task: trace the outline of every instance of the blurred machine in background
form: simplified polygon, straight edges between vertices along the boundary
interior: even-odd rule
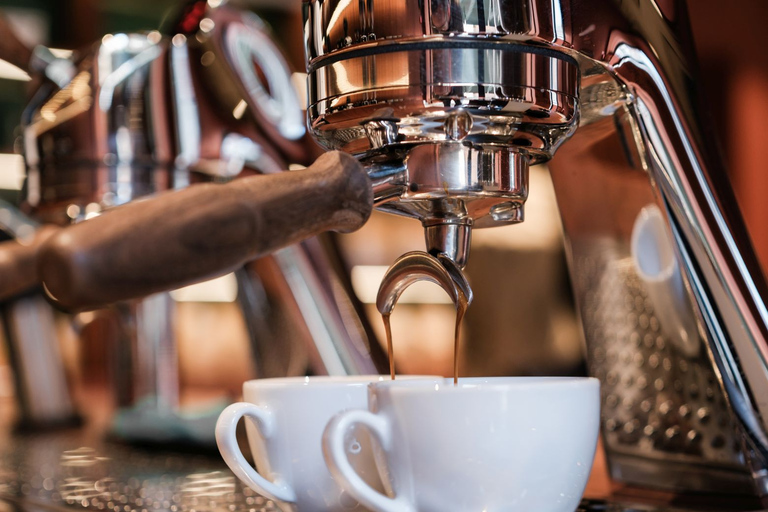
[[[287,66],[260,18],[244,10],[191,1],[166,23],[167,36],[158,31],[110,34],[64,58],[55,58],[29,71],[41,82],[24,114],[22,136],[27,172],[21,207],[42,223],[61,226],[86,220],[141,196],[205,181],[226,181],[240,175],[270,173],[307,162],[317,150],[305,137],[304,118]],[[346,312],[355,306],[339,279],[332,241],[311,240],[253,263],[220,280],[197,289],[198,300],[238,301],[242,319],[208,331],[210,338],[188,337],[188,342],[203,345],[189,350],[187,375],[202,374],[201,387],[218,379],[230,391],[249,376],[267,377],[313,373],[375,373],[364,325]],[[119,304],[108,310],[76,315],[74,324],[82,340],[80,364],[96,366],[79,371],[91,385],[100,373],[114,389],[115,404],[119,409],[113,428],[118,436],[133,440],[212,442],[212,425],[224,401],[213,403],[207,412],[196,406],[189,415],[180,408],[178,333],[198,332],[201,328],[189,326],[200,318],[187,316],[185,329],[178,326],[176,301],[165,292],[137,302]],[[27,359],[15,357],[17,382],[23,383],[26,375],[48,374],[42,363],[60,361],[53,331],[49,349]],[[43,312],[53,314],[43,300],[40,313],[27,313],[28,326],[9,331],[9,347],[32,347],[15,337],[39,336]],[[62,419],[28,415],[40,395],[18,392],[27,424],[47,425]],[[50,388],[66,392],[63,369],[59,368],[60,383],[48,383]],[[51,78],[53,68],[67,70],[59,82]],[[177,300],[188,301],[194,289],[176,293]],[[200,357],[214,346],[219,359]],[[242,339],[248,340],[248,357],[243,357]],[[34,55],[47,51],[37,46]]]

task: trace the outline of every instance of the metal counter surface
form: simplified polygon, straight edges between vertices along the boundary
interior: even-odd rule
[[[107,512],[260,512],[288,510],[257,494],[239,482],[214,452],[174,451],[159,448],[135,447],[108,440],[98,421],[87,421],[83,427],[34,433],[13,432],[7,414],[0,414],[0,512],[90,511]],[[671,512],[682,509],[600,500],[584,499],[577,512]]]

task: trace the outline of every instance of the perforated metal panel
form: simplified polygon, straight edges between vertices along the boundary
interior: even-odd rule
[[[618,455],[680,463],[684,473],[705,473],[712,467],[716,471],[733,471],[737,480],[742,474],[746,487],[748,483],[741,446],[723,393],[718,384],[703,340],[698,355],[692,356],[675,346],[662,329],[642,282],[637,276],[627,248],[607,241],[591,245],[589,252],[575,250],[571,262],[578,282],[574,282],[586,339],[589,372],[601,380],[603,436],[614,475],[621,478],[623,471],[616,462]],[[655,484],[661,487],[670,476],[656,469]],[[698,475],[704,486],[706,478]],[[667,482],[674,485],[674,478]]]

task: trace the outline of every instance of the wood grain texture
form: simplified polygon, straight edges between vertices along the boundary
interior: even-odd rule
[[[224,185],[203,184],[137,201],[115,209],[95,218],[67,228],[50,238],[41,249],[38,261],[41,278],[49,295],[62,306],[69,309],[92,309],[114,302],[141,297],[164,290],[169,290],[225,274],[258,257],[325,231],[349,232],[361,227],[369,217],[374,199],[368,175],[354,158],[346,154],[334,152],[324,154],[308,169],[240,179]]]
[[[38,274],[37,263],[38,252],[45,241],[56,232],[58,228],[47,226],[40,229],[31,240],[22,242],[11,240],[0,243],[0,301],[4,301],[40,286],[40,279]]]

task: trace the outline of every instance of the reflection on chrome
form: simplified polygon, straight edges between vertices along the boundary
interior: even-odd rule
[[[235,491],[235,478],[229,473],[218,471],[213,472],[193,474],[187,475],[180,487],[181,500],[182,506],[187,506],[194,510],[203,511],[212,511],[222,506],[229,501]]]
[[[60,456],[60,467],[66,478],[58,484],[57,489],[63,499],[68,503],[81,503],[84,507],[92,498],[108,498],[109,494],[107,490],[109,480],[107,476],[108,470],[106,464],[109,458],[99,456],[95,449],[88,447],[82,447],[77,449],[65,451]]]
[[[95,449],[88,447],[82,447],[77,449],[65,451],[61,454],[60,463],[61,467],[66,468],[73,468],[92,467],[98,464],[110,460],[107,458],[98,456],[98,455]]]
[[[107,497],[108,493],[103,490],[103,487],[100,489],[96,482],[74,478],[67,478],[59,485],[58,489],[63,499],[71,504],[77,502],[87,501],[93,498],[100,497]]]

